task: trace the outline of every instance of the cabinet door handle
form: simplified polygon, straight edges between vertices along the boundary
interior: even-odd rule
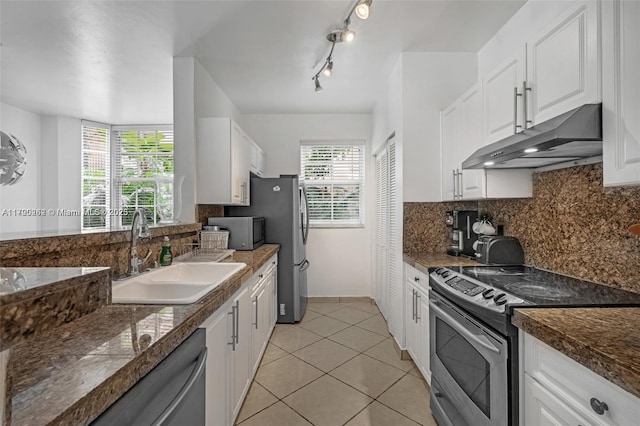
[[[420,318],[418,310],[419,306],[419,300],[421,297],[421,296],[416,290],[416,322],[417,324],[420,319],[421,321],[421,316]]]
[[[599,401],[597,398],[591,398],[590,400],[590,404],[593,410],[599,415],[603,415],[608,409],[609,408],[606,402]]]
[[[254,326],[255,324],[255,329],[258,329],[258,296],[256,296],[255,299],[255,321]]]
[[[455,169],[452,169],[453,177],[453,199],[456,200],[457,198],[457,189],[456,180],[457,176],[456,171]]]
[[[236,308],[235,304],[232,308],[231,312],[227,313],[232,316],[232,333],[231,340],[232,341],[227,344],[232,345],[232,350],[235,351],[236,345],[236,337],[235,333],[236,327]]]
[[[458,182],[459,186],[458,193],[459,200],[462,200],[463,198],[463,172],[461,171],[459,171],[458,176]]]
[[[247,183],[243,182],[241,184],[241,195],[240,193],[241,204],[244,204],[245,202],[245,190],[246,184]]]
[[[188,393],[193,387],[198,378],[203,374],[205,368],[207,356],[207,349],[205,346],[199,354],[196,360],[195,366],[184,385],[182,387],[176,396],[167,407],[152,424],[152,426],[161,426],[166,424],[167,420],[173,413],[183,400]]]
[[[529,128],[529,124],[533,124],[533,121],[528,119],[528,102],[529,98],[528,94],[532,91],[532,87],[527,87],[527,82],[523,81],[523,117],[524,130],[525,129]]]
[[[237,345],[239,342],[239,300],[237,300],[236,303],[236,308],[235,312],[236,316],[235,325],[235,341]]]
[[[518,129],[522,129],[522,126],[517,124],[518,118],[518,97],[520,97],[523,95],[518,93],[518,88],[514,86],[514,129],[513,133],[515,134],[518,133]]]
[[[412,321],[415,321],[415,291],[416,290],[412,289]]]

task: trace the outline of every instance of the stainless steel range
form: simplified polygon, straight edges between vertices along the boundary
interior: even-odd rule
[[[518,425],[518,353],[517,328],[510,323],[513,309],[519,307],[640,306],[640,295],[526,266],[481,266],[477,267],[449,267],[437,268],[430,273],[430,345],[432,380],[431,411],[440,426],[491,425]]]

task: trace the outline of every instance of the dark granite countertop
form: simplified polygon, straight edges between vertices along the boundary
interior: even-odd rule
[[[474,266],[481,265],[476,261],[467,257],[453,256],[443,253],[418,252],[408,252],[403,254],[403,260],[410,265],[422,272],[428,275],[428,268],[447,266]]]
[[[5,418],[9,425],[39,425],[44,424],[67,425],[88,424],[159,363],[226,301],[280,248],[276,245],[264,245],[251,252],[235,252],[232,260],[247,263],[246,267],[197,302],[189,305],[109,305],[62,326],[47,334],[11,348],[6,369],[7,399]]]
[[[44,293],[55,291],[59,287],[61,288],[72,285],[79,279],[85,279],[92,275],[98,275],[109,274],[109,267],[2,267],[0,270],[0,304],[7,304],[16,302],[20,300],[36,297]]]
[[[615,384],[640,398],[640,308],[629,307],[627,308],[574,308],[516,309],[512,322],[516,326]]]

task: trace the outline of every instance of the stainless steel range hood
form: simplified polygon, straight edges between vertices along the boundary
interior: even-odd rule
[[[535,168],[579,160],[602,155],[602,104],[587,104],[501,140],[479,149],[462,163],[462,169],[474,169]]]

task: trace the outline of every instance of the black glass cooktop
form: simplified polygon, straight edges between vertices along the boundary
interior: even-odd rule
[[[459,272],[493,287],[506,291],[534,305],[545,306],[636,306],[640,305],[640,294],[626,291],[574,278],[527,266],[506,266],[502,267],[486,266],[478,267],[460,267]]]

